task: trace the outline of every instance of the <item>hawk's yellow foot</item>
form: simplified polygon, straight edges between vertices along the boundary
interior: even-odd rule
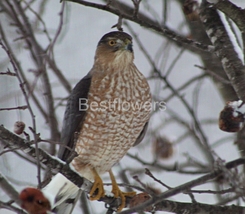
[[[117,211],[121,211],[125,206],[126,204],[126,197],[132,197],[136,195],[136,192],[122,192],[119,188],[117,184],[114,176],[111,170],[109,172],[112,184],[112,193],[113,193],[115,198],[116,198],[120,197],[121,199],[121,204],[118,208]]]
[[[94,182],[92,187],[90,191],[90,195],[89,199],[92,200],[99,200],[100,198],[105,196],[105,190],[104,192],[103,182],[99,175],[98,174],[95,169],[92,169],[92,170],[94,177]]]

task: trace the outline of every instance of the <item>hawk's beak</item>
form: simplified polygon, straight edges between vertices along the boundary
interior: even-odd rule
[[[131,52],[133,52],[133,48],[132,41],[131,41],[127,39],[125,42],[125,49]]]
[[[130,51],[131,52],[133,52],[133,47],[132,49],[133,45],[131,43],[126,45],[126,49]]]

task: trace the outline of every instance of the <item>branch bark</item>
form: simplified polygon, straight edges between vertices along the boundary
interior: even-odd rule
[[[243,9],[237,6],[228,0],[224,1],[219,1],[216,5],[215,3],[215,7],[224,13],[231,19],[233,20],[233,21],[237,26],[240,30],[242,35],[243,44],[243,48],[244,60],[245,62],[245,46],[244,48],[245,42],[245,18],[244,20],[245,14],[245,9]]]
[[[215,48],[215,53],[219,58],[228,77],[239,98],[243,101],[245,101],[245,68],[242,62],[239,58],[238,54],[235,50],[233,45],[220,18],[220,17],[215,8],[211,7],[213,6],[204,0],[201,6],[200,17],[203,24],[205,28],[206,32]]]
[[[245,18],[244,20],[245,14],[245,10],[237,6],[228,0],[224,0],[226,1],[219,1],[216,5],[215,3],[215,7],[224,13],[231,19],[235,22],[238,28],[239,28],[241,32],[245,33]]]
[[[242,214],[245,210],[245,208],[240,206],[233,205],[229,206],[218,206],[200,203],[185,203],[166,200],[165,200],[155,205],[155,210],[160,211],[164,211],[176,213],[187,213],[204,214],[208,214],[212,213],[219,214],[234,214],[234,213],[238,214]]]

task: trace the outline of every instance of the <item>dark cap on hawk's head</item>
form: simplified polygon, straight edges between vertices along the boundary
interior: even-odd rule
[[[105,45],[109,48],[111,48],[111,50],[116,51],[121,49],[124,50],[128,50],[131,52],[133,52],[132,45],[132,37],[128,34],[124,32],[116,31],[105,34],[102,38],[101,38],[98,44],[98,47],[102,45],[102,46]]]

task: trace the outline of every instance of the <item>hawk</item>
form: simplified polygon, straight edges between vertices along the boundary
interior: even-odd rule
[[[94,182],[90,194],[90,200],[97,200],[105,195],[102,180],[99,175],[109,172],[112,183],[112,192],[115,197],[120,197],[122,202],[117,211],[122,210],[125,206],[125,201],[127,196],[131,197],[135,195],[135,192],[126,193],[121,191],[117,184],[111,169],[115,164],[119,162],[131,147],[135,146],[141,142],[145,134],[151,111],[151,98],[150,89],[146,79],[133,63],[134,55],[132,45],[132,38],[128,33],[117,31],[105,34],[98,43],[94,59],[94,64],[92,68],[84,78],[79,81],[72,91],[68,101],[64,117],[63,126],[61,134],[61,145],[57,156],[62,160],[69,162],[72,167],[82,176]],[[72,150],[78,155],[74,157]]]

